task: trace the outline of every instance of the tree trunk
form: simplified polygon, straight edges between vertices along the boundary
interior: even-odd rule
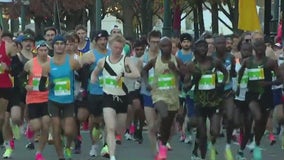
[[[35,17],[34,22],[35,20],[35,29],[36,37],[40,37],[38,36],[43,35],[42,32],[43,34],[42,30],[43,32],[42,27],[42,21],[43,17]]]
[[[134,28],[133,26],[134,10],[133,11],[132,6],[128,5],[123,5],[123,33],[125,37],[130,38],[128,37],[134,38],[135,36]]]
[[[181,13],[180,4],[178,0],[174,0],[174,5],[173,12],[174,10],[173,17],[173,36],[179,37],[181,28]]]
[[[83,10],[76,10],[78,11],[74,11],[67,13],[66,18],[65,25],[66,23],[66,29],[67,31],[74,30],[74,27],[75,29],[76,25],[81,24],[83,24],[82,11]]]
[[[142,25],[143,25],[142,28],[142,33],[140,33],[144,36],[148,34],[152,29],[153,21],[153,0],[142,0],[141,7],[141,12],[140,10]]]
[[[94,33],[96,30],[96,26],[95,28],[96,24],[96,20],[95,15],[96,9],[95,11],[96,7],[95,9],[96,5],[95,7],[96,1],[97,0],[93,0],[92,5],[89,5],[88,7],[89,13],[90,27],[90,33]]]
[[[194,37],[196,41],[199,37],[200,32],[199,34],[198,18],[198,13],[197,6],[194,6],[193,10],[193,14],[194,18],[193,16],[194,22]]]
[[[197,3],[197,8],[198,18],[199,28],[200,26],[199,35],[201,35],[205,30],[204,23],[203,12],[202,1],[201,0],[197,0],[196,5]]]
[[[211,11],[212,19],[212,33],[217,34],[218,34],[218,6],[217,2],[212,2],[211,5],[211,9],[212,13]]]
[[[234,34],[235,33],[239,33],[241,31],[239,30],[238,29],[238,23],[239,11],[238,13],[239,5],[238,4],[239,0],[235,0],[234,3],[235,8],[234,6],[234,8],[233,19],[234,17],[232,25],[233,29]]]

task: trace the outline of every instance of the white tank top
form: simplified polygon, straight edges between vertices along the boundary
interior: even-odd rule
[[[121,59],[116,63],[112,63],[110,62],[110,58],[108,55],[105,60],[105,64],[106,66],[106,62],[110,67],[116,74],[118,76],[114,76],[109,73],[105,68],[105,65],[102,72],[103,76],[104,83],[103,84],[103,91],[107,94],[120,96],[128,94],[122,89],[122,86],[124,82],[124,77],[123,77],[119,80],[117,80],[117,77],[125,73],[125,55],[122,55]]]

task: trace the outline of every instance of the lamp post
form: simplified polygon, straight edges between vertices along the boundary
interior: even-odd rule
[[[30,3],[30,1],[28,0],[21,0],[21,30],[24,31],[25,30],[26,22],[26,5],[27,7]]]
[[[95,29],[97,30],[101,30],[101,21],[102,7],[102,0],[96,0],[96,10],[95,14],[96,22]]]
[[[171,37],[172,33],[172,29],[171,24],[172,20],[171,15],[170,0],[164,0],[164,16],[163,31],[162,29],[163,33],[163,36],[166,36]]]

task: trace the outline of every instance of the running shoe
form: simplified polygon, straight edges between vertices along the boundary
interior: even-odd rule
[[[186,138],[185,134],[181,134],[179,141],[182,142],[184,142]]]
[[[35,148],[35,147],[34,143],[30,142],[25,146],[28,150],[34,150]]]
[[[4,151],[3,157],[4,159],[8,159],[12,157],[11,156],[13,152],[14,151],[10,148],[6,148],[5,153]]]
[[[109,151],[109,149],[107,145],[105,145],[101,150],[101,156],[106,158],[110,158]]]
[[[201,158],[200,158],[196,155],[192,154],[191,156],[191,160],[201,160]]]
[[[245,156],[244,158],[244,153],[241,151],[239,151],[236,157],[236,160],[246,160]]]
[[[192,137],[189,133],[189,135],[187,135],[184,141],[184,143],[188,144],[192,143]]]
[[[81,144],[82,142],[78,139],[75,140],[74,152],[73,150],[74,154],[80,154],[81,152]]]
[[[168,151],[167,146],[161,145],[160,144],[158,155],[158,159],[167,159],[167,153]]]
[[[168,150],[168,151],[172,151],[173,150],[169,142],[167,142],[166,146]]]
[[[71,158],[72,160],[72,152],[70,148],[64,148],[64,156],[65,158],[70,160]]]
[[[130,136],[132,135],[126,132],[124,136],[125,139],[129,141],[132,140],[134,140],[133,136]]]
[[[232,152],[230,147],[226,147],[225,152],[225,156],[227,160],[234,160]]]
[[[261,149],[257,146],[256,145],[253,151],[253,159],[256,160],[262,160],[262,156]]]
[[[92,130],[92,135],[95,140],[99,140],[102,136],[102,134],[101,130],[96,128],[95,126]]]
[[[270,133],[269,136],[270,145],[274,145],[276,143],[276,139],[273,133]]]
[[[97,151],[97,147],[94,145],[93,144],[89,153],[90,157],[97,157],[98,155]]]
[[[255,146],[255,141],[251,142],[248,146],[247,144],[247,147],[251,152],[254,150]]]
[[[35,160],[45,160],[45,159],[41,153],[37,153],[35,156]]]
[[[116,135],[115,139],[116,137],[116,144],[121,145],[122,141],[122,139],[121,135]]]
[[[14,151],[15,147],[15,143],[13,139],[9,141],[9,144],[12,150],[13,149]]]

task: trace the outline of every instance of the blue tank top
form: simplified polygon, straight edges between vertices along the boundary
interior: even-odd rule
[[[188,54],[184,54],[183,55],[182,50],[179,50],[176,56],[177,57],[181,60],[182,60],[183,63],[191,62],[193,58],[193,54],[192,53]]]
[[[140,93],[144,95],[151,96],[151,92],[146,89],[146,84],[143,80],[142,78],[142,81],[141,86]],[[147,51],[146,50],[142,58],[143,63],[143,67],[150,61],[149,52]],[[148,73],[148,75],[149,77],[153,77],[154,75],[154,68],[151,68]],[[149,80],[149,78],[147,79]]]
[[[49,94],[49,100],[60,103],[73,103],[74,101],[74,72],[70,64],[70,56],[68,55],[66,55],[65,62],[61,65],[59,65],[55,64],[53,59],[50,60],[50,66],[49,81],[53,82],[54,86],[54,87],[50,89]]]
[[[100,81],[100,79],[103,80],[101,79],[102,77],[102,72],[101,72],[98,77],[99,77],[99,82],[98,80],[97,83],[90,83],[89,81],[88,89],[89,93],[95,95],[103,95],[102,85],[102,81]],[[91,65],[90,69],[91,73],[97,65],[98,61],[103,58],[105,58],[105,57],[110,55],[111,51],[108,49],[107,48],[107,53],[105,54],[99,53],[98,50],[94,49],[93,53],[95,57],[95,62]]]
[[[86,38],[86,44],[84,48],[83,49],[79,49],[79,52],[83,53],[83,54],[89,51],[90,49],[90,47],[91,43],[89,38]]]
[[[232,63],[231,65],[231,63],[232,55],[229,53],[227,53],[226,57],[223,62],[223,66],[225,67],[228,72],[229,74],[230,72]],[[224,86],[225,91],[228,90],[232,89],[233,83],[232,84],[232,79],[231,75],[230,74],[228,78],[229,78],[228,82],[225,83],[225,88]],[[213,57],[217,58],[216,52],[214,55],[213,53]]]

